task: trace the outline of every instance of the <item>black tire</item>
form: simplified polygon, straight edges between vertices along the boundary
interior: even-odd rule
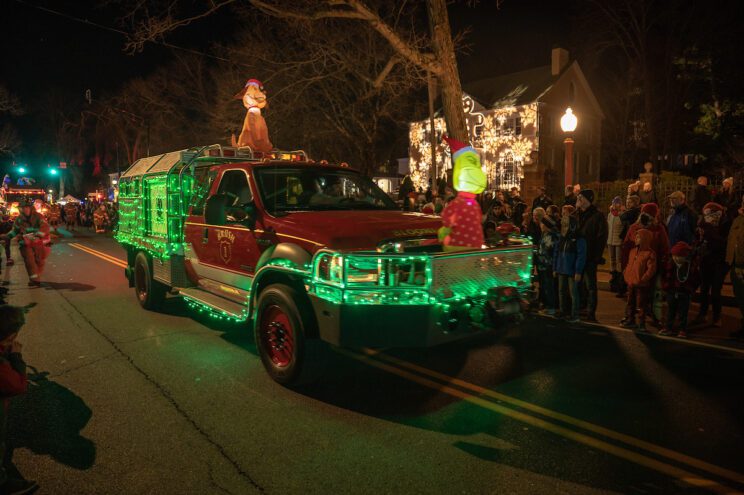
[[[163,284],[154,280],[152,276],[152,266],[149,257],[143,252],[139,252],[135,258],[133,274],[135,293],[139,303],[144,309],[151,310],[156,310],[161,306],[165,298],[166,288]]]
[[[309,336],[317,335],[317,325],[312,308],[305,294],[288,285],[274,284],[265,288],[259,295],[255,314],[254,335],[257,349],[265,369],[272,379],[283,385],[292,387],[314,382],[321,376],[326,360],[324,355],[328,346],[318,338]]]

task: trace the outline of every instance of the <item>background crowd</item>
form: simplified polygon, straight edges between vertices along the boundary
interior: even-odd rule
[[[516,232],[530,237],[535,247],[534,278],[538,288],[538,303],[542,314],[573,321],[597,322],[597,270],[603,264],[610,274],[610,289],[625,300],[626,310],[621,325],[643,333],[647,331],[646,322],[657,328],[660,334],[687,337],[689,325],[721,326],[722,306],[721,290],[727,275],[731,278],[738,307],[744,316],[744,206],[741,193],[735,189],[733,178],[725,178],[719,191],[710,190],[707,177],[699,177],[690,199],[681,191],[676,191],[664,198],[658,198],[652,181],[629,183],[626,197],[614,197],[604,213],[595,206],[595,193],[578,185],[567,186],[561,199],[555,202],[542,187],[530,205],[522,199],[518,188],[485,192],[479,198],[483,213],[484,238],[493,239]],[[398,200],[404,210],[437,215],[456,194],[443,180],[433,189],[415,191],[407,176],[401,184]],[[698,293],[700,304],[698,313],[688,322],[691,301]],[[732,337],[744,338],[743,327],[733,332]]]

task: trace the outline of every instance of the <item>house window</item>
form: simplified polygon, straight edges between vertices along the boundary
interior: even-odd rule
[[[498,188],[502,190],[507,190],[514,186],[519,187],[521,186],[521,180],[523,177],[522,162],[519,160],[515,160],[513,155],[511,152],[507,152],[501,159],[498,164],[498,170],[497,174]]]
[[[520,136],[522,131],[521,121],[521,117],[517,116],[516,117],[507,119],[504,123],[503,130],[504,128],[504,135],[513,135]]]

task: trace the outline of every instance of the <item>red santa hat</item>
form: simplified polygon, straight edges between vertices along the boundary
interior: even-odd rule
[[[672,256],[688,257],[691,254],[692,250],[691,246],[687,243],[683,241],[679,241],[671,248],[671,252]]]
[[[654,203],[647,203],[643,205],[641,209],[641,213],[644,213],[651,216],[655,218],[658,215],[659,211],[658,205]]]
[[[261,92],[265,92],[264,86],[259,80],[255,79],[249,79],[245,84],[243,89],[233,97],[236,99],[242,99],[248,87],[252,85],[257,87]]]
[[[444,134],[443,139],[448,145],[450,149],[452,154],[456,153],[459,150],[468,146],[469,145],[453,138],[448,137]]]
[[[725,208],[721,205],[715,202],[709,202],[704,205],[703,210],[703,211],[708,210],[709,210],[714,213],[717,212],[723,212]]]

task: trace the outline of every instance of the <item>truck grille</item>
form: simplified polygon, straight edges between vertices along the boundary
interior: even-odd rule
[[[453,296],[468,297],[484,295],[488,288],[510,286],[521,288],[529,285],[531,271],[532,249],[519,248],[487,252],[462,253],[436,256],[432,262],[432,292],[435,296],[448,298]]]

